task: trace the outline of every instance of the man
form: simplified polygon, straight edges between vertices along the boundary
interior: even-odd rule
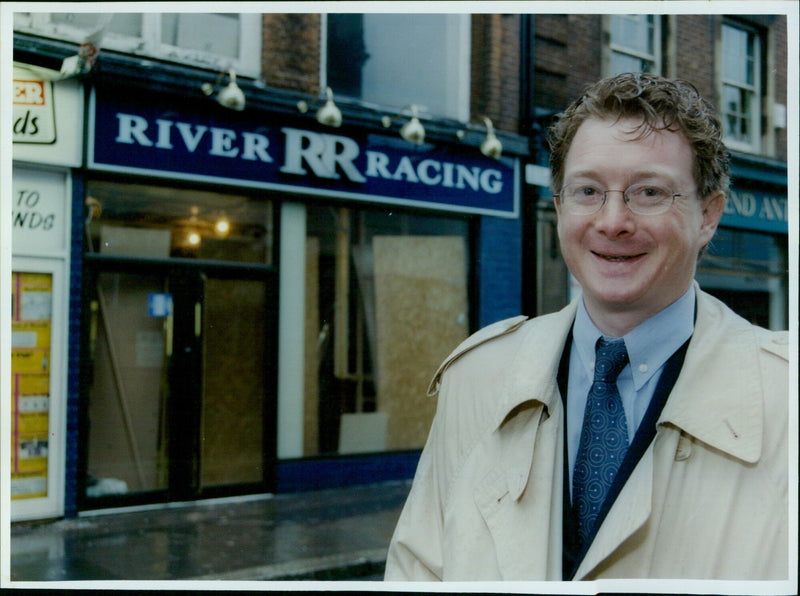
[[[551,131],[551,169],[561,251],[569,269],[581,285],[583,295],[560,312],[530,320],[520,317],[491,325],[465,341],[441,366],[430,388],[439,394],[435,419],[388,553],[386,580],[542,580],[616,578],[672,578],[754,580],[788,578],[788,334],[754,327],[697,286],[693,280],[699,256],[714,235],[723,211],[728,184],[727,155],[713,110],[690,85],[645,74],[625,74],[595,84],[563,114]]]

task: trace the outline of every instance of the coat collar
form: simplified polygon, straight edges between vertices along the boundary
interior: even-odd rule
[[[683,367],[657,424],[672,424],[688,434],[743,461],[753,463],[759,459],[762,447],[764,391],[759,364],[760,344],[751,325],[710,295],[697,290],[697,321]]]
[[[522,327],[521,331],[525,333],[511,361],[502,397],[498,402],[493,421],[494,428],[498,428],[514,410],[527,401],[537,401],[543,404],[549,412],[553,411],[553,401],[560,399],[555,372],[558,368],[565,344],[574,320],[578,303],[575,299],[560,311],[531,320]]]
[[[691,436],[746,462],[756,462],[761,454],[763,426],[763,389],[758,361],[760,347],[751,325],[723,304],[696,286],[697,300],[696,324],[683,367],[657,424],[672,424]],[[493,428],[497,429],[519,406],[528,401],[539,401],[552,413],[554,400],[560,397],[555,374],[577,310],[577,299],[560,311],[528,321],[518,331],[524,334],[511,361],[505,387],[494,414]]]

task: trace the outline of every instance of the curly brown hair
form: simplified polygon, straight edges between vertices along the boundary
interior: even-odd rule
[[[586,88],[582,96],[567,108],[548,131],[548,141],[550,146],[551,189],[556,195],[562,187],[565,160],[574,136],[582,123],[589,118],[606,119],[641,118],[640,137],[654,130],[668,130],[683,133],[693,149],[694,155],[693,175],[701,198],[719,190],[727,193],[729,186],[729,154],[722,140],[721,124],[712,105],[702,97],[692,84],[682,80],[673,80],[647,73],[626,73],[601,80]]]

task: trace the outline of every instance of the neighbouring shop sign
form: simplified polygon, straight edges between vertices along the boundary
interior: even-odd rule
[[[15,63],[13,70],[12,105],[12,147],[14,160],[54,165],[77,167],[82,163],[84,96],[82,83],[76,79],[52,81],[46,73],[58,74],[52,71]]]
[[[749,190],[732,188],[729,192],[721,225],[738,228],[786,234],[788,230],[788,202],[786,196],[761,192],[756,190]]]
[[[506,157],[497,160],[483,157],[477,149],[445,144],[412,145],[399,137],[323,128],[307,129],[307,122],[276,116],[270,122],[254,122],[252,114],[227,111],[208,101],[173,103],[136,100],[140,94],[122,96],[98,89],[93,92],[90,113],[89,166],[93,168],[136,173],[158,173],[170,177],[246,185],[281,191],[508,217],[516,217],[518,213],[518,159]]]
[[[30,143],[47,144],[54,143],[56,139],[55,117],[53,91],[51,82],[23,76],[15,74],[13,82],[13,143]]]

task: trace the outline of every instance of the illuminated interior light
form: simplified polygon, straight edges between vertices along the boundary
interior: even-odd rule
[[[214,228],[216,233],[221,236],[226,236],[230,231],[230,222],[225,218],[220,218],[216,223]]]

